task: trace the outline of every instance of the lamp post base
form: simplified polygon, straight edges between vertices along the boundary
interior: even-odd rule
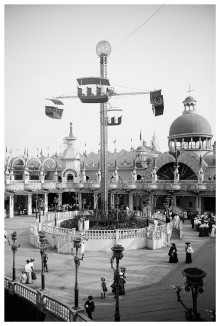
[[[75,309],[78,309],[78,300],[79,290],[77,289],[75,289]]]
[[[45,290],[45,275],[43,275],[45,274],[41,275],[41,290]]]
[[[12,281],[16,281],[16,271],[14,267],[13,266],[12,273]]]

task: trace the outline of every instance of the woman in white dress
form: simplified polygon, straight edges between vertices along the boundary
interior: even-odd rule
[[[31,262],[28,260],[27,259],[25,266],[25,271],[27,275],[27,282],[25,283],[30,284],[32,283],[32,269],[29,263]]]
[[[216,237],[216,226],[214,223],[212,226],[212,230],[210,236],[212,237]]]

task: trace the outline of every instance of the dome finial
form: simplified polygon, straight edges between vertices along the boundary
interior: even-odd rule
[[[191,94],[189,94],[193,91],[190,86],[190,85],[189,83],[189,88],[187,92],[188,92],[190,97]]]
[[[69,137],[73,138],[72,126],[72,122],[70,122],[70,132]]]

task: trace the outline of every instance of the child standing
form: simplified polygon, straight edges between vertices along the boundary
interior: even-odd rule
[[[101,298],[105,298],[105,294],[108,290],[106,284],[106,282],[105,277],[101,277]]]

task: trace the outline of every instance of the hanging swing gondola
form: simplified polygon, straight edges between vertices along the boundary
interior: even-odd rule
[[[53,119],[61,119],[63,114],[63,109],[61,109],[56,106],[45,106],[45,114],[49,117]],[[60,100],[54,99],[47,99],[50,100],[53,104],[58,105],[63,105],[63,104]]]
[[[115,116],[110,118],[108,117],[107,125],[110,126],[116,126],[121,124],[122,120],[122,115],[117,117]],[[111,111],[122,111],[122,109],[114,108],[109,109],[107,110],[108,112]]]
[[[112,92],[109,92],[108,86],[110,86],[109,80],[105,78],[97,77],[84,77],[86,78],[81,78],[77,79],[78,84],[77,89],[77,94],[79,98],[82,103],[104,103],[108,102],[109,97],[111,93]],[[81,86],[86,86],[86,88],[84,88],[78,87]]]

